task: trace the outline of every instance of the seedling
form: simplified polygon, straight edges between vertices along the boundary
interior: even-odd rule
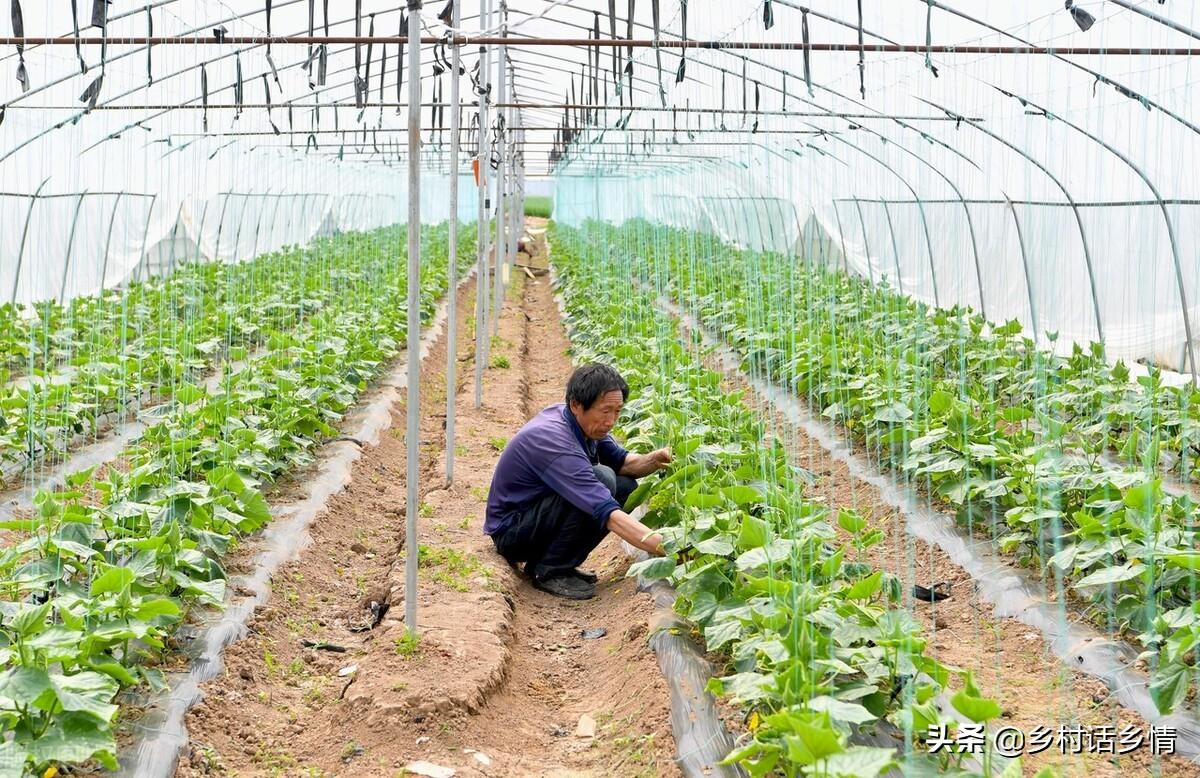
[[[420,637],[419,633],[407,632],[402,637],[394,640],[395,653],[405,659],[412,658],[418,654],[420,646]]]

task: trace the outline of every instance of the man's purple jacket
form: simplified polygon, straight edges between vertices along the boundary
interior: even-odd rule
[[[598,480],[593,470],[595,464],[605,465],[619,473],[628,453],[609,435],[598,441],[588,440],[566,404],[560,403],[546,408],[523,426],[505,447],[494,471],[489,494],[484,530],[489,536],[506,529],[519,514],[543,497],[556,492],[572,505],[604,526],[611,512],[620,508],[607,487]]]

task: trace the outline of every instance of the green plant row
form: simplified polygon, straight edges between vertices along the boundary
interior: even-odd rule
[[[236,264],[186,263],[174,273],[96,295],[77,298],[62,306],[52,302],[39,303],[23,313],[11,305],[0,311],[0,346],[7,344],[32,367],[21,380],[9,381],[5,369],[0,369],[5,384],[0,389],[0,471],[11,475],[51,452],[60,452],[75,433],[96,432],[97,418],[137,398],[168,398],[175,385],[194,380],[228,354],[240,358],[279,331],[295,326],[300,317],[334,302],[354,286],[346,281],[365,273],[379,275],[383,269],[379,247],[398,239],[395,227],[320,239],[305,248],[291,247]]]
[[[831,514],[826,506],[803,495],[807,474],[790,463],[779,440],[769,437],[762,421],[704,365],[697,344],[688,344],[668,315],[655,308],[652,293],[629,285],[629,262],[609,257],[596,235],[557,226],[552,229],[553,257],[576,361],[604,360],[617,366],[632,388],[619,425],[627,445],[636,450],[670,445],[676,460],[664,475],[644,478],[625,508],[646,507],[644,522],[662,532],[669,555],[633,565],[629,575],[670,579],[678,594],[675,609],[698,627],[709,650],[727,656],[729,674],[712,681],[710,689],[746,706],[749,737],[729,758],[755,775],[874,776],[899,766],[908,774],[970,775],[959,755],[929,754],[918,745],[931,724],[956,725],[941,716],[934,700],[945,691],[962,717],[984,723],[1001,714],[997,703],[979,693],[970,672],[950,667],[925,654],[926,640],[913,616],[894,605],[900,598],[900,580],[855,559],[883,537],[852,510]],[[851,733],[886,722],[904,734],[901,751],[850,744]],[[990,753],[983,760],[984,773],[994,775]],[[1020,775],[1019,761],[1012,762],[1004,775]]]
[[[525,198],[524,205],[524,214],[528,216],[544,218],[550,218],[553,211],[553,198],[546,196],[530,196]]]
[[[1038,568],[1055,591],[1081,599],[1094,622],[1140,641],[1153,672],[1150,691],[1160,712],[1169,713],[1194,693],[1196,648],[1200,632],[1200,605],[1197,601],[1198,507],[1188,496],[1165,493],[1158,468],[1160,451],[1177,438],[1173,410],[1196,407],[1194,390],[1165,388],[1157,371],[1131,384],[1123,364],[1108,366],[1098,345],[1062,358],[1037,348],[1015,321],[995,326],[967,309],[938,310],[871,283],[778,255],[741,251],[706,237],[634,224],[625,229],[655,234],[633,271],[646,279],[664,279],[673,296],[745,357],[745,367],[790,388],[863,441],[884,466],[891,467],[954,508],[963,525],[991,533],[1001,549]],[[599,227],[595,239],[622,246],[621,236]],[[1115,448],[1125,462],[1109,466],[1102,455]]]
[[[227,579],[220,560],[233,544],[272,518],[260,487],[313,460],[315,447],[337,433],[334,426],[369,382],[401,348],[407,331],[407,273],[402,229],[369,249],[383,262],[383,273],[327,279],[326,283],[345,286],[345,293],[299,317],[295,327],[271,334],[264,353],[227,372],[215,391],[182,382],[169,402],[156,408],[142,437],[122,454],[121,465],[72,475],[66,491],[38,494],[36,517],[2,525],[25,534],[21,541],[0,551],[0,658],[6,670],[0,677],[0,776],[19,776],[53,766],[94,760],[107,767],[115,767],[114,722],[119,709],[114,699],[121,688],[143,683],[161,689],[168,638],[194,604],[221,605]],[[445,226],[424,231],[419,316],[428,321],[448,286]],[[340,250],[361,252],[356,240],[348,240]],[[469,247],[460,254],[468,267]]]

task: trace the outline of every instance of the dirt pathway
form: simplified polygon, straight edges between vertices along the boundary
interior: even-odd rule
[[[226,674],[205,687],[205,699],[187,718],[192,743],[176,775],[281,776],[398,775],[416,759],[455,769],[460,776],[675,775],[666,688],[645,638],[652,605],[624,576],[627,563],[611,537],[591,558],[601,579],[598,598],[583,603],[560,600],[533,589],[503,562],[481,530],[488,483],[500,450],[528,416],[560,398],[570,366],[566,340],[546,278],[515,274],[484,378],[484,407],[474,409],[474,283],[459,291],[456,479],[447,489],[443,477],[445,336],[435,344],[424,364],[422,388],[419,639],[409,639],[404,628],[404,407],[394,409],[392,429],[355,464],[353,483],[311,527],[312,545],[275,577],[271,599],[250,624],[250,636],[228,650]],[[371,622],[371,603],[387,603],[388,611],[374,629],[354,631]],[[584,715],[596,722],[593,737],[576,736]],[[608,630],[601,639],[583,640],[580,632],[597,626]],[[345,652],[306,647],[304,641],[332,644]]]

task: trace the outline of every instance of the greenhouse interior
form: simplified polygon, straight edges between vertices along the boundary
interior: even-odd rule
[[[435,0],[9,0],[0,20],[0,778],[224,776],[793,776],[1186,777],[1200,774],[1200,75],[1200,3],[1177,0]]]

